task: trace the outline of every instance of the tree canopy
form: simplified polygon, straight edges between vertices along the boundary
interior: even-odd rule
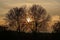
[[[17,7],[9,10],[8,14],[6,14],[6,18],[9,23],[8,25],[9,25],[9,27],[13,27],[15,29],[19,31],[24,31],[24,32],[31,32],[35,30],[35,31],[38,30],[37,27],[40,27],[41,26],[40,24],[42,23],[40,22],[42,20],[43,23],[45,20],[48,19],[49,17],[46,17],[46,15],[47,13],[46,13],[46,10],[42,6],[39,5],[33,5],[28,9],[27,8],[23,6],[23,7],[18,8]],[[31,22],[27,22],[27,21],[31,21]],[[40,25],[40,26],[37,25]],[[46,26],[44,25],[44,26]],[[28,18],[28,19],[27,19]],[[31,20],[32,20],[32,21]],[[40,21],[39,20],[40,20]]]

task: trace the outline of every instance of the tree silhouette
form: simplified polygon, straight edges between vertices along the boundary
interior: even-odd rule
[[[58,23],[55,23],[55,25],[53,25],[54,32],[58,33],[59,32],[60,34],[60,22],[56,22]]]
[[[20,21],[23,16],[24,18],[25,14],[24,15],[25,11],[25,7],[16,8],[18,7],[12,9],[7,13],[9,14],[6,14],[7,21],[9,22],[9,26],[11,27],[16,26],[14,27],[18,27],[17,30],[20,31],[20,22],[22,21]]]
[[[38,30],[38,28],[43,27],[45,27],[47,21],[49,21],[50,16],[48,14],[48,17],[46,11],[42,6],[38,5],[31,5],[33,6],[27,9],[26,8],[25,6],[18,8],[17,7],[10,10],[6,16],[8,23],[9,21],[9,26],[12,27],[16,27],[17,31],[21,31],[26,32],[24,31],[28,31],[32,32],[30,31],[37,32]],[[27,17],[28,17],[32,19],[34,21],[29,22],[25,22],[27,21],[26,18]]]
[[[38,20],[44,19],[46,15],[46,10],[42,7],[39,5],[33,5],[30,9],[31,13],[33,16],[35,20],[35,28],[36,26],[35,31],[37,31],[37,29],[39,22],[38,24],[39,21]]]

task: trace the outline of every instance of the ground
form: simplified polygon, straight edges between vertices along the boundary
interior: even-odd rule
[[[49,40],[54,39],[58,40],[58,38],[56,38],[60,35],[56,33],[39,33],[33,32],[35,33],[29,33],[19,32],[15,32],[7,31],[3,31],[5,32],[0,32],[0,38],[2,39],[6,39],[10,40],[8,39],[12,40],[16,39],[14,40],[37,40],[44,39],[48,39]]]

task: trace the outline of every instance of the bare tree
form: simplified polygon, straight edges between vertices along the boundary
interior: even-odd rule
[[[59,32],[60,34],[60,22],[56,22],[58,23],[55,23],[55,25],[53,25],[54,32],[57,32],[55,33]]]
[[[17,26],[18,27],[17,30],[20,31],[20,22],[21,18],[25,16],[24,12],[25,14],[25,7],[16,8],[18,7],[11,9],[6,16],[8,23],[9,21],[9,26],[12,27],[13,26]]]
[[[29,31],[29,32],[35,31],[36,32],[38,29],[37,29],[38,27],[40,28],[40,27],[45,27],[46,24],[46,21],[48,21],[50,16],[48,16],[46,15],[46,10],[42,7],[40,5],[32,5],[32,7],[30,7],[29,9],[26,9],[26,7],[20,7],[20,8],[18,8],[16,7],[16,8],[14,8],[9,11],[8,14],[6,15],[7,20],[9,22],[9,26],[12,27],[14,26],[17,27],[17,29],[18,31],[22,31],[25,32],[25,31]],[[26,17],[28,17],[31,18],[32,20],[35,20],[31,22],[28,22],[28,23],[26,21],[27,21],[27,18]],[[28,10],[26,11],[26,10]],[[29,19],[28,20],[29,20]],[[26,22],[26,23],[25,23]]]
[[[35,31],[37,31],[38,23],[39,25],[38,20],[44,19],[46,15],[46,10],[42,7],[39,5],[33,5],[30,9],[30,11],[33,16],[35,20],[35,28],[36,26]]]

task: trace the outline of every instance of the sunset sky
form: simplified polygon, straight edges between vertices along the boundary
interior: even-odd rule
[[[7,25],[6,21],[4,19],[9,10],[16,7],[20,7],[24,5],[27,5],[28,9],[31,5],[36,4],[43,6],[42,7],[46,9],[48,15],[49,14],[51,18],[47,23],[48,23],[48,26],[46,27],[48,32],[52,32],[53,30],[53,25],[59,21],[60,21],[60,0],[0,0],[0,27],[2,25],[3,26]],[[27,21],[30,22],[32,20],[29,18],[27,18]],[[10,28],[14,30],[16,28],[17,30],[16,26],[15,28]],[[42,28],[43,30],[45,29],[43,28]]]
[[[25,4],[29,5],[34,4],[38,4],[45,8],[46,9],[48,14],[53,15],[59,15],[60,17],[60,0],[0,0],[0,21],[2,21],[2,20],[5,16],[5,15],[9,10],[10,9],[14,7],[20,7],[20,6]]]

